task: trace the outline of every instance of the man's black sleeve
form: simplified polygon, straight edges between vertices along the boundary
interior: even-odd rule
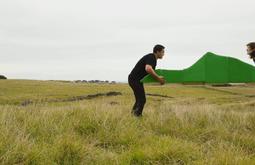
[[[154,61],[152,57],[150,56],[148,56],[145,61],[145,65],[147,65],[147,64],[152,66],[153,68],[154,62]]]

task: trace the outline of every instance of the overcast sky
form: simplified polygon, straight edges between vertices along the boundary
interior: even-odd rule
[[[144,55],[151,52],[154,45],[159,43],[166,47],[164,59],[158,61],[157,68],[170,69],[183,69],[191,65],[209,51],[222,55],[232,56],[248,63],[253,64],[246,54],[246,44],[255,40],[255,0],[249,0],[145,0],[67,0],[0,0],[0,73],[12,79],[74,80],[82,79],[87,80],[97,79],[104,80],[127,81],[127,76],[138,60]]]

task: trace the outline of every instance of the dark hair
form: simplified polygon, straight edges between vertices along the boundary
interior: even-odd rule
[[[165,47],[164,46],[157,44],[159,45],[155,45],[153,49],[153,53],[157,53],[158,51],[162,51]]]
[[[250,42],[252,43],[248,43],[247,46],[248,46],[252,49],[255,49],[255,42]]]

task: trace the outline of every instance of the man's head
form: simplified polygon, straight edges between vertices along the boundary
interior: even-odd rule
[[[246,45],[247,47],[247,54],[250,55],[254,52],[255,52],[255,42],[252,42]]]
[[[153,49],[153,55],[154,53],[157,59],[162,59],[164,55],[164,51],[165,47],[161,45],[155,45]]]

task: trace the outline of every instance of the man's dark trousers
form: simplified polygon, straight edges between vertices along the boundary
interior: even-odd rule
[[[135,96],[135,103],[133,107],[132,112],[135,116],[142,116],[142,112],[145,104],[146,102],[145,92],[144,88],[143,83],[139,82],[141,81],[139,80],[132,79],[129,75],[128,80],[129,84],[133,91]]]

